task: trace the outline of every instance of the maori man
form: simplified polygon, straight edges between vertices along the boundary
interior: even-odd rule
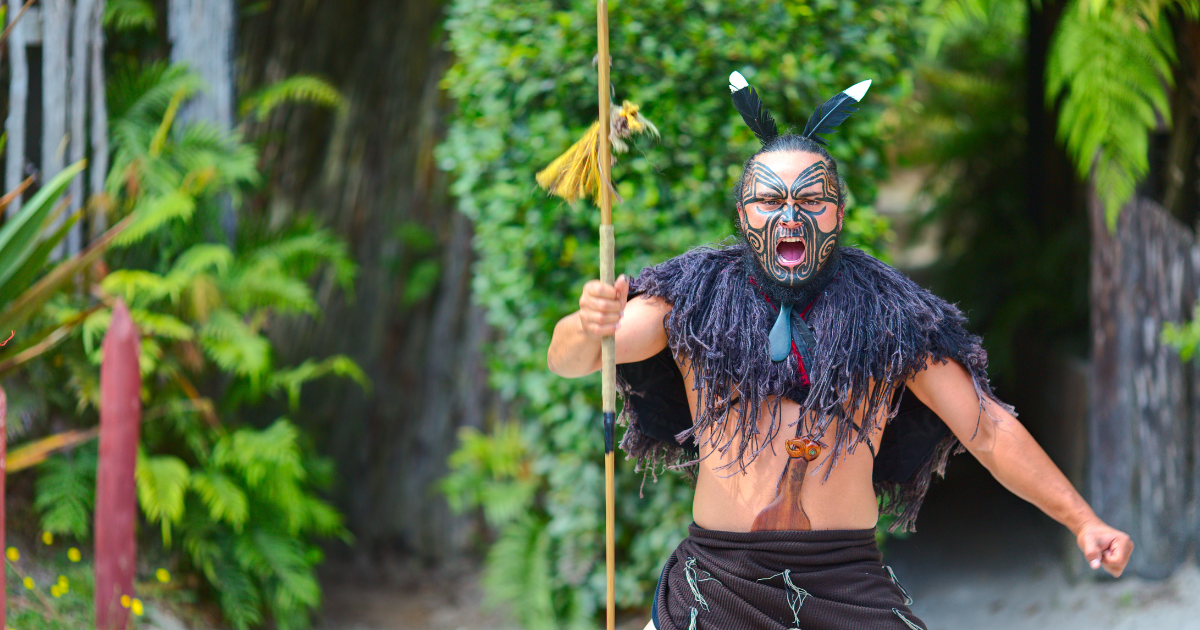
[[[846,119],[870,84],[861,82],[818,107],[801,135],[780,135],[754,89],[736,72],[730,79],[734,104],[764,146],[748,159],[734,191],[740,235],[738,243],[697,248],[608,286],[593,280],[583,288],[579,310],[557,323],[548,353],[549,369],[564,377],[581,377],[601,368],[600,337],[615,334],[619,382],[628,429],[621,445],[642,467],[666,464],[693,468],[697,479],[689,535],[664,563],[649,628],[742,630],[926,628],[875,546],[875,527],[881,511],[896,516],[892,528],[911,529],[933,473],[941,473],[950,454],[968,449],[1004,486],[1070,529],[1091,567],[1119,576],[1134,546],[1129,536],[1103,523],[989,386],[982,340],[965,332],[962,312],[858,249],[837,246],[844,215],[843,183],[821,137]]]

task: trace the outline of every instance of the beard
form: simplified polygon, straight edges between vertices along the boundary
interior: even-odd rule
[[[789,304],[803,308],[813,301],[837,275],[840,259],[838,244],[840,240],[840,233],[836,236],[831,253],[812,276],[801,283],[790,285],[781,284],[764,270],[758,255],[747,240],[742,229],[737,230],[738,241],[742,246],[742,266],[754,280],[758,289],[776,305]]]

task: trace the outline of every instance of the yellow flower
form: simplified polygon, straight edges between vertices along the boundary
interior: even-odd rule
[[[26,576],[23,580],[23,584],[25,588],[29,590],[33,590],[35,586],[34,580],[30,577]]]
[[[79,562],[81,559],[81,554],[78,548],[74,547],[70,547],[68,551],[68,559],[72,562]]]
[[[51,545],[53,542],[53,534],[47,530],[42,533],[42,540],[45,545]]]
[[[122,595],[120,599],[120,603],[122,607],[127,608],[131,607],[131,598],[127,595]]]
[[[144,611],[143,604],[140,599],[134,598],[132,602],[131,608],[135,616],[139,616],[143,615]]]
[[[60,587],[56,584],[51,587],[50,592],[53,597],[57,598],[61,597],[62,593]]]
[[[6,551],[6,556],[9,561],[15,562],[19,560],[20,556],[19,551],[14,547],[8,547]]]
[[[65,590],[69,585],[69,581],[67,577],[61,574],[58,578],[57,583],[61,588]]]
[[[169,571],[164,568],[159,568],[156,572],[156,578],[162,583],[168,583],[171,577]]]

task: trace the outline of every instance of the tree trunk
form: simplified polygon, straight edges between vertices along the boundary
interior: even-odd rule
[[[180,108],[178,118],[180,125],[193,121],[205,121],[224,131],[232,130],[234,119],[234,91],[233,80],[234,0],[170,0],[168,4],[168,24],[172,62],[185,64],[202,78],[205,84],[205,90],[191,99]]]
[[[453,516],[433,485],[443,475],[460,426],[482,426],[487,403],[486,376],[478,351],[486,331],[481,310],[470,301],[471,226],[448,202],[444,177],[435,165],[433,150],[442,137],[445,102],[437,84],[450,60],[443,49],[441,5],[413,0],[358,0],[336,3],[279,0],[267,12],[247,20],[240,39],[246,74],[239,78],[240,85],[262,86],[297,73],[312,73],[332,80],[347,101],[342,112],[299,106],[283,108],[249,131],[263,142],[270,199],[261,205],[261,220],[276,223],[297,213],[312,213],[347,239],[360,269],[353,300],[347,300],[326,282],[319,288],[324,316],[272,331],[286,346],[289,359],[346,352],[361,364],[375,384],[370,395],[347,383],[320,384],[306,392],[303,420],[319,434],[318,444],[338,462],[341,482],[335,497],[346,511],[363,556],[380,561],[392,552],[437,560],[462,550],[467,541],[467,521]],[[418,280],[435,268],[439,276],[424,292]],[[421,234],[433,236],[433,247],[422,243]]]
[[[1092,359],[1088,434],[1091,501],[1100,517],[1131,535],[1137,545],[1129,569],[1143,577],[1160,578],[1169,575],[1184,559],[1192,539],[1195,462],[1193,398],[1200,389],[1193,368],[1182,363],[1176,350],[1159,342],[1163,323],[1188,321],[1195,301],[1200,254],[1193,233],[1154,202],[1142,199],[1129,203],[1122,211],[1115,232],[1107,228],[1101,203],[1094,197],[1088,201],[1093,241],[1091,303]]]
[[[42,104],[41,171],[40,182],[45,182],[59,173],[65,166],[69,140],[70,96],[69,81],[71,68],[69,50],[72,16],[71,0],[42,0]],[[64,248],[61,244],[54,249],[52,259],[62,258]],[[65,215],[60,215],[50,227],[54,231],[65,219]]]
[[[233,54],[235,31],[235,0],[170,0],[168,4],[168,27],[171,46],[171,62],[184,64],[199,75],[205,84],[205,90],[191,99],[180,108],[177,122],[180,128],[189,122],[203,121],[224,132],[231,131],[235,120],[234,109],[235,100]],[[221,200],[221,226],[229,245],[236,243],[237,215],[230,198],[226,195]]]
[[[99,0],[94,3],[91,22],[92,36],[90,40],[89,79],[91,102],[91,128],[92,158],[89,169],[92,195],[102,193],[104,189],[109,160],[108,127],[103,55],[104,38],[103,16],[106,0]],[[95,208],[89,222],[89,240],[97,237],[108,228],[107,214],[108,208]]]
[[[5,192],[14,189],[24,180],[26,164],[25,152],[26,102],[28,95],[28,65],[25,34],[28,22],[13,27],[8,39],[10,74],[9,97],[9,108],[5,125],[7,137],[6,147]],[[24,2],[20,0],[9,0],[7,7],[8,20],[10,24],[16,19]],[[22,198],[17,195],[9,205],[6,211],[6,216],[11,217],[19,211]]]

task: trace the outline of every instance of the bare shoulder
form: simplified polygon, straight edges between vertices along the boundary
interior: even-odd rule
[[[672,305],[660,297],[648,297],[638,296],[631,299],[627,303],[616,334],[617,356],[617,363],[628,363],[641,361],[652,357],[668,346],[663,319],[671,312]]]

